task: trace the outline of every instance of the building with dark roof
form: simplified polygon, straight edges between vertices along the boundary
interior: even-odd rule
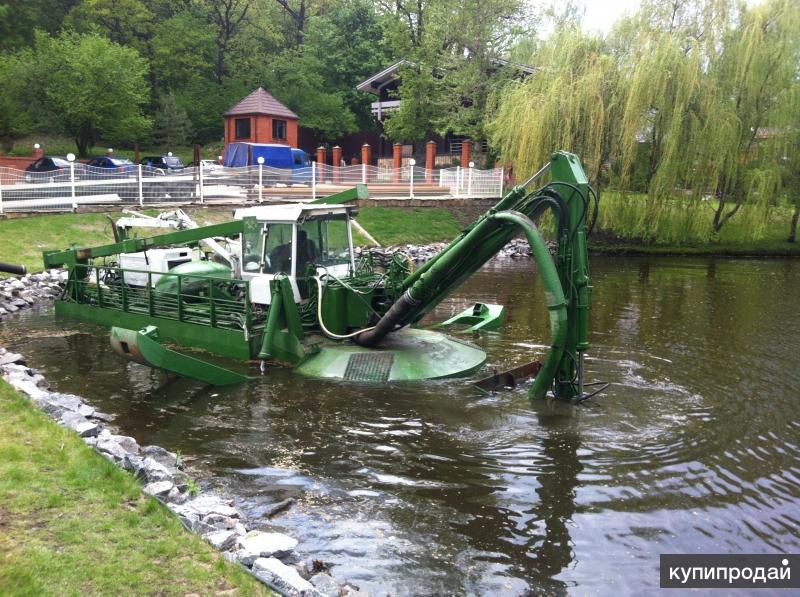
[[[298,147],[298,116],[264,89],[260,87],[224,113],[225,127],[225,144],[233,142],[271,143],[287,144],[293,147]]]

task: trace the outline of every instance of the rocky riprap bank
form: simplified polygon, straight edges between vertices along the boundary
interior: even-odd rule
[[[72,430],[101,455],[135,476],[143,485],[143,491],[162,502],[177,515],[187,529],[200,535],[232,562],[241,564],[257,578],[283,595],[311,597],[363,596],[367,595],[349,584],[341,584],[325,571],[328,566],[316,560],[303,560],[294,552],[299,541],[285,534],[262,529],[248,529],[240,511],[234,507],[232,498],[216,495],[195,495],[196,486],[185,470],[183,464],[177,455],[159,446],[140,446],[134,438],[114,433],[109,425],[114,417],[98,411],[75,395],[51,391],[45,378],[38,372],[26,366],[24,357],[0,347],[0,376],[61,425]],[[61,294],[67,275],[62,269],[0,280],[0,319],[41,302],[55,298]]]
[[[432,244],[420,245],[407,244],[395,246],[384,249],[374,249],[383,252],[389,253],[395,251],[400,251],[407,254],[414,262],[424,262],[430,259],[443,250],[447,245],[447,243],[430,243]],[[532,254],[529,246],[527,240],[521,238],[513,239],[496,254],[492,259],[514,259],[529,258]],[[551,253],[555,253],[555,243],[546,241]],[[373,250],[372,248],[359,248],[355,250],[359,255],[362,251]]]
[[[63,289],[63,284],[67,279],[67,271],[54,269],[52,270],[16,278],[0,279],[0,318],[10,313],[14,313],[31,306],[44,299],[52,299],[60,295]]]
[[[226,559],[243,566],[257,578],[283,595],[311,597],[358,597],[367,595],[351,585],[341,584],[325,571],[326,565],[319,561],[302,559],[294,552],[299,541],[285,534],[262,529],[248,529],[240,511],[234,507],[232,499],[214,494],[196,495],[196,486],[187,473],[181,460],[176,454],[158,446],[140,446],[134,438],[114,433],[109,425],[114,417],[96,410],[76,395],[50,391],[46,380],[41,374],[25,365],[24,357],[0,347],[0,373],[5,380],[61,425],[72,430],[99,454],[131,474],[143,483],[143,491],[162,502],[179,517],[185,528],[200,535],[210,544],[221,551]]]

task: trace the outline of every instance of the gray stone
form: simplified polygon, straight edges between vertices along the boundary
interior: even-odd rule
[[[210,534],[218,531],[220,529],[217,529],[213,526],[203,522],[200,520],[193,520],[191,524],[191,530],[198,534],[203,535]]]
[[[39,407],[47,414],[56,419],[60,419],[66,412],[73,412],[69,411],[60,405],[56,403],[45,400],[42,401],[38,402]]]
[[[15,353],[8,352],[0,356],[0,366],[11,364],[25,364],[25,360],[23,356],[19,354]]]
[[[241,518],[240,513],[226,501],[215,495],[204,495],[194,499],[187,503],[187,507],[199,516],[204,517],[214,513],[233,518]]]
[[[150,445],[142,448],[141,452],[143,456],[151,458],[160,464],[173,472],[177,469],[181,467],[176,454],[165,449],[159,446]]]
[[[315,588],[319,592],[327,597],[338,597],[340,592],[339,584],[329,575],[324,573],[317,573],[308,580]]]
[[[235,546],[236,542],[237,536],[233,531],[225,530],[215,531],[204,535],[204,539],[210,543],[214,547],[219,550],[224,551],[228,550]]]
[[[14,313],[18,311],[20,309],[11,303],[5,303],[4,308],[10,313]]]
[[[83,438],[95,437],[99,435],[100,429],[99,424],[89,421],[84,422],[80,423],[75,427],[75,431]]]
[[[264,557],[266,558],[274,556],[279,558],[284,557],[291,553],[298,544],[297,540],[285,534],[259,531],[253,531],[240,538],[238,542],[241,549],[239,553],[239,559],[244,565],[249,566],[253,564],[256,559]]]
[[[203,522],[204,522],[222,530],[229,530],[234,528],[238,521],[233,518],[214,513],[213,513],[202,518]]]
[[[96,446],[97,450],[102,454],[106,454],[112,457],[114,461],[123,461],[127,453],[113,438],[107,438],[105,439],[99,440]],[[162,479],[147,479],[149,481],[164,480]]]
[[[241,537],[245,536],[247,534],[247,530],[245,526],[241,523],[237,522],[233,529],[236,534]]]
[[[117,435],[113,435],[112,439],[118,443],[127,453],[138,454],[139,450],[139,446],[135,439],[131,437],[127,436]]]
[[[227,561],[231,563],[235,563],[237,562],[237,558],[235,553],[231,551],[223,551],[222,553],[222,557]]]
[[[255,576],[264,582],[272,586],[285,595],[293,596],[320,597],[321,593],[315,589],[311,583],[300,576],[296,569],[285,564],[275,558],[259,558],[254,562],[252,571]]]
[[[67,394],[55,392],[48,395],[47,400],[68,410],[78,412],[81,407],[85,406],[83,402],[79,397],[72,394]]]
[[[124,469],[132,473],[134,476],[139,477],[139,473],[143,468],[143,459],[137,455],[130,453],[126,453],[123,459],[121,464]]]
[[[94,408],[86,404],[82,404],[77,410],[78,414],[88,418],[92,416],[95,412]]]
[[[186,502],[188,498],[188,494],[182,491],[176,486],[174,486],[166,497],[165,500],[168,502],[176,504],[182,504]]]
[[[162,498],[168,495],[175,486],[169,481],[159,481],[157,482],[149,483],[143,487],[143,492],[149,495]]]
[[[147,482],[161,481],[166,480],[172,480],[172,475],[168,469],[150,457],[147,457],[143,459],[142,468],[144,472],[144,476]]]
[[[360,590],[350,585],[344,584],[340,589],[340,594],[344,597],[369,597],[369,593]]]
[[[109,414],[108,414],[95,410],[90,417],[106,423],[110,422],[114,420],[114,416]]]
[[[64,426],[75,431],[83,437],[90,437],[99,435],[100,431],[100,427],[96,423],[88,421],[86,418],[77,413],[67,411],[62,416],[60,420]]]

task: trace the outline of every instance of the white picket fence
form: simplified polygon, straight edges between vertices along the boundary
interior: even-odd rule
[[[241,202],[249,200],[304,200],[327,196],[360,183],[368,185],[370,196],[401,198],[439,197],[495,198],[503,195],[503,169],[454,168],[431,170],[416,166],[408,166],[398,169],[387,169],[364,165],[335,167],[313,163],[310,167],[294,170],[277,169],[261,165],[237,168],[214,167],[187,168],[173,172],[137,165],[118,170],[91,167],[73,162],[71,168],[48,173],[31,173],[11,168],[0,167],[0,213],[14,211],[53,211],[76,210],[80,205],[101,204],[139,205],[172,203]]]

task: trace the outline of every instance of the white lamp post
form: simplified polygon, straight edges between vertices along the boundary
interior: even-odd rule
[[[75,153],[68,153],[66,157],[69,163],[70,167],[71,196],[72,200],[72,204],[73,210],[77,210],[77,204],[75,199],[76,195],[75,187],[74,166],[74,162],[76,158]]]
[[[472,190],[473,172],[475,164],[473,161],[470,161],[468,165],[469,165],[468,180],[468,184],[467,195],[470,196],[472,195]]]
[[[414,199],[413,185],[414,187],[414,168],[416,164],[416,160],[412,157],[409,161],[410,169],[410,173],[409,190],[410,198]]]
[[[263,178],[263,165],[265,160],[263,156],[258,156],[257,161],[259,168],[259,185],[258,194],[259,202],[263,201],[262,200]]]

